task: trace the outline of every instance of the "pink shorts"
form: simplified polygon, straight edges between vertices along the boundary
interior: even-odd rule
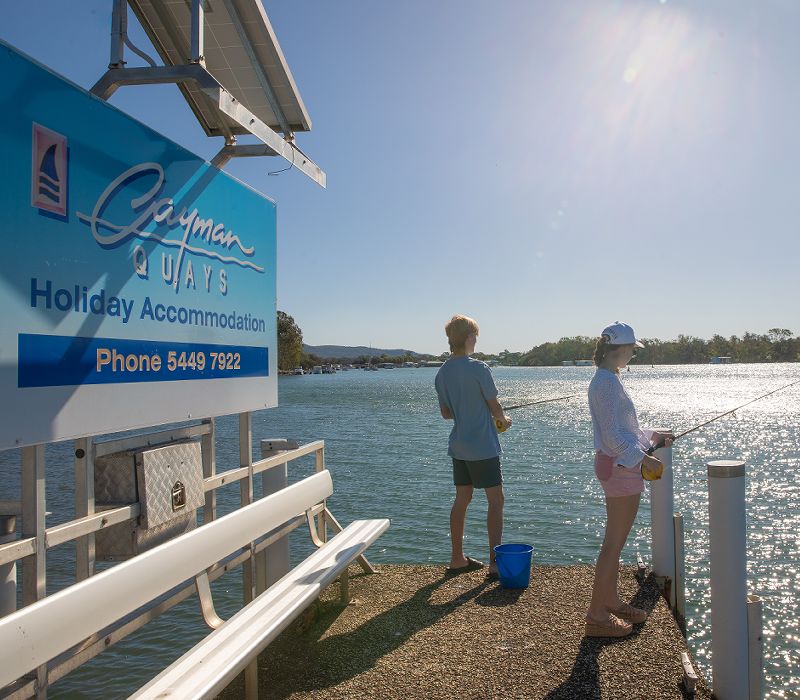
[[[619,497],[639,494],[644,491],[644,481],[638,468],[629,469],[615,464],[613,458],[598,450],[595,455],[594,465],[595,473],[603,488],[606,497]]]

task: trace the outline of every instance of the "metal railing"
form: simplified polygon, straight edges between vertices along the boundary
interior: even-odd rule
[[[243,412],[239,417],[239,466],[220,472],[216,470],[215,419],[207,419],[198,424],[100,441],[89,437],[74,440],[75,519],[47,528],[45,520],[45,457],[44,444],[21,448],[22,464],[21,497],[19,501],[0,501],[0,523],[9,531],[0,541],[0,572],[9,571],[14,583],[3,588],[14,596],[0,602],[0,607],[6,614],[16,608],[16,568],[21,570],[22,607],[45,598],[47,550],[71,542],[76,544],[76,583],[95,573],[94,534],[106,528],[137,519],[140,514],[140,504],[133,503],[95,513],[94,492],[94,463],[99,457],[119,452],[158,446],[181,440],[200,438],[205,499],[203,510],[203,524],[217,519],[217,491],[223,487],[238,483],[240,487],[239,508],[254,501],[254,477],[285,466],[290,462],[314,454],[314,471],[325,470],[324,441],[320,440],[253,461],[252,414]],[[48,686],[195,593],[196,589],[193,580],[163,594],[149,603],[37,670],[36,677],[26,677],[0,690],[0,698],[44,697]],[[307,523],[303,514],[243,549],[235,551],[207,572],[211,582],[235,568],[243,566],[243,603],[249,602],[267,586],[266,579],[256,573],[256,559],[265,560],[267,548],[283,541],[291,531]],[[327,532],[324,504],[315,509],[320,537],[325,540]],[[16,518],[20,518],[21,537],[16,537]]]

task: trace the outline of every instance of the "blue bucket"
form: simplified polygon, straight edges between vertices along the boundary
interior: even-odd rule
[[[502,544],[494,547],[500,583],[503,588],[518,589],[529,587],[533,546],[525,544]]]

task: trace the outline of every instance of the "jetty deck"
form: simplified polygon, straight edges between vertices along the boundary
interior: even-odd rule
[[[590,594],[594,568],[587,566],[534,566],[528,590],[505,590],[479,570],[446,579],[441,566],[381,565],[379,575],[364,576],[357,567],[351,568],[350,592],[354,602],[345,607],[338,602],[338,583],[330,587],[313,609],[291,626],[258,658],[260,697],[275,699],[316,698],[405,698],[507,698],[532,699],[683,698],[680,653],[687,650],[684,638],[651,576],[639,583],[632,568],[621,572],[621,587],[633,603],[652,611],[648,621],[623,640],[584,639],[583,622]],[[240,677],[220,697],[230,699],[244,696]],[[712,698],[709,687],[701,677],[695,698]]]

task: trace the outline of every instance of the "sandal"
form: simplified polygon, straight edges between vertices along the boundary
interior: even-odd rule
[[[615,609],[607,608],[610,613],[624,620],[633,624],[639,624],[645,622],[647,619],[648,615],[647,611],[633,606],[627,603],[623,603],[620,607]]]
[[[606,620],[600,621],[595,620],[587,615],[586,618],[585,637],[612,637],[616,638],[628,636],[634,630],[631,624],[610,614]]]
[[[485,566],[482,562],[467,556],[466,558],[467,564],[460,567],[449,567],[445,569],[445,576],[453,576],[483,568]]]

